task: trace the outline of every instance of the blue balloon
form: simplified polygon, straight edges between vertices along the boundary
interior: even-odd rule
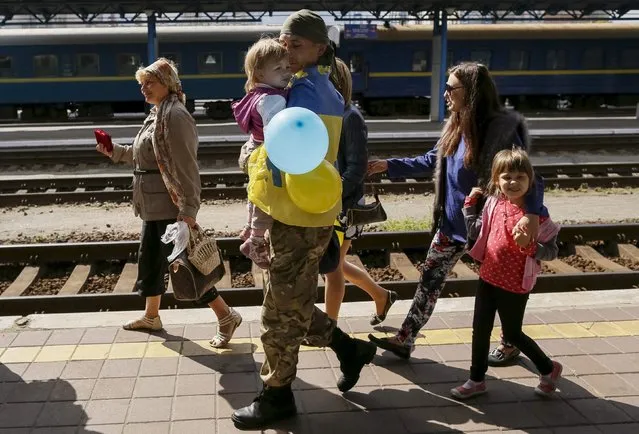
[[[317,168],[325,157],[329,146],[328,130],[319,116],[310,110],[299,107],[290,107],[279,112],[273,117],[264,130],[265,146],[268,157],[275,167],[287,173],[296,175],[307,173]]]

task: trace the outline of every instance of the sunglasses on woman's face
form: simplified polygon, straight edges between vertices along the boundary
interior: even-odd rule
[[[454,87],[446,83],[445,86],[445,91],[449,92],[450,93],[455,90],[464,87],[462,86],[458,86]]]

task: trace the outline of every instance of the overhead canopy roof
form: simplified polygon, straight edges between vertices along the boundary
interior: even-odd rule
[[[639,8],[639,0],[483,0],[479,1],[463,0],[427,0],[423,1],[409,0],[303,0],[237,0],[225,1],[203,0],[80,0],[0,0],[0,24],[8,24],[18,16],[36,17],[35,23],[50,23],[55,17],[63,14],[74,16],[78,23],[92,23],[104,16],[118,15],[125,22],[145,21],[147,10],[158,13],[158,21],[207,21],[256,21],[266,14],[292,11],[304,8],[331,12],[336,19],[342,19],[350,12],[370,12],[379,20],[392,19],[388,11],[408,11],[410,18],[427,19],[434,10],[446,8],[452,17],[467,18],[470,12],[480,13],[499,19],[512,19],[527,12],[533,12],[535,17],[541,19],[556,15],[578,19],[596,12],[602,12],[611,19],[620,19],[630,10]],[[166,14],[178,14],[177,18]],[[194,13],[201,15],[194,18]]]

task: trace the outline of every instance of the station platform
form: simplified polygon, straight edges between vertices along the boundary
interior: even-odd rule
[[[473,298],[448,298],[440,300],[432,319],[422,331],[412,358],[406,362],[380,349],[372,364],[365,367],[356,388],[342,395],[335,386],[340,367],[331,350],[302,347],[294,389],[299,415],[265,432],[322,433],[378,433],[389,434],[446,432],[589,433],[639,433],[639,289],[543,294],[531,294],[524,330],[564,366],[564,377],[559,384],[559,391],[551,398],[539,398],[532,390],[539,380],[531,363],[523,356],[516,365],[488,369],[487,394],[461,403],[450,398],[449,389],[467,380],[471,354]],[[258,372],[264,356],[259,337],[259,307],[237,308],[245,320],[228,349],[215,350],[207,344],[216,330],[213,313],[205,309],[161,311],[166,330],[153,334],[125,331],[119,326],[141,312],[115,312],[72,314],[36,314],[25,317],[0,317],[0,433],[158,433],[236,433],[230,417],[233,409],[249,404],[260,388]],[[391,333],[400,325],[411,301],[397,301],[383,325],[373,328],[367,323],[373,303],[346,303],[342,308],[340,326],[352,335],[365,338],[370,331],[380,336]],[[498,322],[493,332],[493,342],[499,338]]]
[[[122,124],[115,122],[100,122],[96,123],[74,122],[59,124],[22,124],[0,125],[1,148],[7,148],[41,146],[81,146],[95,143],[93,129],[98,128],[103,129],[111,134],[115,142],[130,143],[138,132],[142,124],[141,120],[137,123]],[[634,116],[545,117],[527,116],[527,123],[532,135],[573,135],[585,130],[589,134],[630,134],[639,127],[639,120]],[[384,139],[400,133],[412,133],[414,138],[439,137],[444,123],[432,122],[425,118],[411,119],[395,118],[397,119],[367,118],[366,122],[369,132],[369,139]],[[244,142],[247,136],[243,134],[235,122],[212,122],[204,121],[197,124],[200,143],[213,142]]]
[[[95,141],[89,134],[82,138],[34,138],[15,140],[1,140],[0,149],[5,150],[16,150],[54,148],[66,149],[91,148],[95,147]],[[639,135],[639,128],[632,127],[628,128],[574,128],[530,129],[529,134],[533,140],[550,137],[554,138],[587,137],[599,137],[608,138],[612,136],[634,136]],[[400,131],[396,130],[388,132],[372,132],[368,134],[368,140],[380,142],[397,141],[413,142],[438,139],[441,135],[441,130]],[[204,135],[199,135],[200,145],[210,148],[223,147],[231,145],[239,146],[247,140],[248,136],[243,134],[215,135]],[[130,144],[136,135],[130,137],[114,139],[114,141],[120,140],[121,144]]]

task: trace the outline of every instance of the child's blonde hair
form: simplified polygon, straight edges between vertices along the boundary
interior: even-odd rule
[[[509,150],[503,150],[497,153],[494,158],[492,164],[491,183],[489,187],[489,193],[494,195],[499,193],[499,178],[500,174],[508,172],[523,172],[527,174],[529,178],[529,184],[527,192],[532,188],[534,181],[534,169],[527,153],[521,148],[514,147]]]
[[[244,70],[247,76],[247,80],[245,86],[245,91],[248,92],[257,86],[257,82],[256,72],[264,68],[267,63],[273,61],[280,61],[288,56],[286,49],[280,44],[278,40],[270,37],[264,37],[252,45],[247,52],[244,62]]]

